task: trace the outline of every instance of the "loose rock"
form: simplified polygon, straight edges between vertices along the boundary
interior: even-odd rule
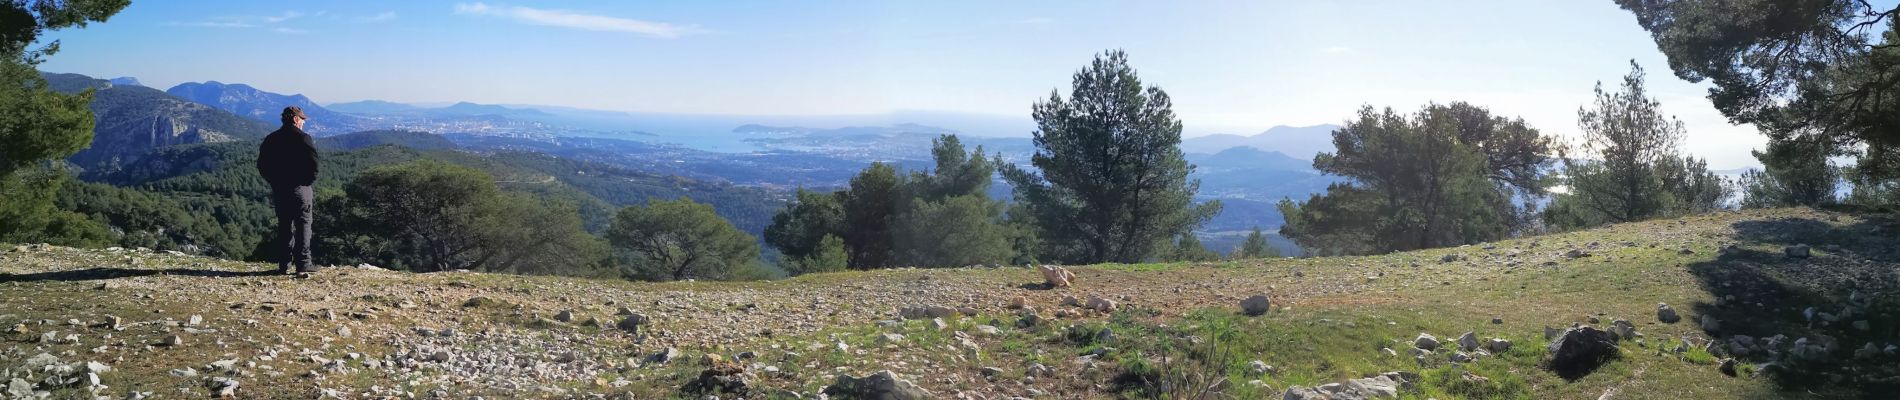
[[[1469,331],[1460,336],[1458,343],[1460,347],[1463,351],[1472,351],[1477,350],[1480,344],[1474,332],[1469,332]]]
[[[1044,278],[1046,286],[1053,288],[1059,288],[1071,286],[1075,280],[1076,275],[1065,268],[1056,266],[1046,265],[1041,265],[1038,269]]]
[[[631,333],[638,333],[643,325],[647,324],[650,320],[645,315],[634,313],[629,313],[619,322],[615,325],[619,329]]]
[[[1554,371],[1568,379],[1573,379],[1586,375],[1617,354],[1614,337],[1608,332],[1602,331],[1589,326],[1565,329],[1557,338],[1550,343],[1547,349],[1551,357],[1548,365]]]
[[[1414,340],[1415,347],[1421,349],[1428,351],[1435,351],[1440,345],[1439,341],[1433,336],[1427,333],[1422,333]]]
[[[1618,318],[1611,323],[1610,331],[1616,340],[1632,340],[1640,336],[1635,329],[1632,323],[1624,319]]]
[[[237,380],[223,377],[214,377],[209,381],[213,396],[220,399],[234,399],[237,397],[236,392],[240,384]]]
[[[1117,308],[1117,304],[1114,301],[1091,295],[1085,307],[1085,308],[1105,313],[1113,312]]]
[[[888,369],[859,378],[841,374],[836,383],[825,388],[821,394],[843,399],[921,400],[933,398],[932,394],[907,381],[899,379]]]
[[[1657,314],[1658,316],[1658,320],[1665,323],[1676,323],[1681,319],[1675,310],[1666,303],[1659,303]]]
[[[1264,294],[1256,294],[1245,299],[1240,302],[1240,306],[1242,310],[1246,315],[1255,316],[1260,316],[1272,310],[1271,299]]]
[[[661,352],[648,357],[648,361],[659,364],[664,364],[683,356],[678,348],[669,347]]]
[[[1795,258],[1799,259],[1808,258],[1811,256],[1811,248],[1806,245],[1795,245],[1793,246],[1788,246],[1784,248],[1784,254],[1789,258]]]

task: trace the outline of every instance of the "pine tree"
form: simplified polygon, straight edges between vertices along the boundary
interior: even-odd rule
[[[796,261],[812,256],[823,248],[822,241],[825,237],[840,238],[845,234],[845,210],[839,200],[843,192],[826,193],[811,191],[801,188],[796,191],[794,201],[778,212],[763,232],[765,242],[778,250],[788,260]]]
[[[1364,106],[1355,118],[1333,133],[1335,151],[1316,155],[1313,166],[1324,173],[1350,178],[1303,202],[1284,200],[1278,205],[1287,222],[1279,231],[1312,254],[1361,254],[1458,245],[1495,240],[1525,229],[1522,216],[1530,212],[1516,205],[1513,198],[1543,195],[1542,168],[1550,163],[1550,140],[1520,120],[1493,116],[1484,108],[1461,103],[1446,105],[1430,104],[1412,115],[1401,115],[1389,108],[1380,111]]]
[[[1143,85],[1123,51],[1114,50],[1098,55],[1090,65],[1074,74],[1070,96],[1066,101],[1058,92],[1032,106],[1038,128],[1033,134],[1037,150],[1029,160],[1035,172],[1012,165],[1004,167],[1004,177],[1014,186],[1017,203],[1022,204],[1035,226],[1043,258],[1065,263],[1138,262],[1151,258],[1171,239],[1207,221],[1220,209],[1217,201],[1197,205],[1191,200],[1200,183],[1187,177],[1192,170],[1179,149],[1181,123],[1171,111],[1171,99],[1161,88]]]
[[[499,194],[499,189],[488,174],[467,167],[430,160],[373,168],[358,175],[346,185],[347,203],[362,220],[348,221],[338,228],[362,230],[368,236],[378,238],[389,243],[377,252],[394,254],[393,263],[418,271],[440,271],[481,268],[483,238],[477,224],[490,213],[491,204]]]
[[[87,147],[92,140],[95,120],[89,106],[92,90],[70,95],[52,91],[35,66],[59,50],[59,40],[53,40],[37,48],[32,47],[47,32],[104,21],[130,4],[128,0],[68,0],[61,2],[36,2],[12,1],[0,2],[0,51],[0,88],[0,142],[0,241],[25,242],[48,242],[71,245],[94,245],[104,241],[104,227],[78,214],[53,208],[55,195],[70,179],[65,177],[66,171],[33,167],[38,163],[67,157]]]
[[[844,210],[845,224],[842,236],[849,254],[850,266],[856,269],[868,269],[897,266],[897,252],[895,238],[897,218],[901,208],[909,204],[905,191],[905,183],[891,164],[876,162],[851,180],[849,189],[838,197]]]
[[[1708,97],[1712,105],[1736,124],[1755,124],[1770,140],[1770,154],[1783,143],[1820,147],[1827,156],[1856,156],[1855,182],[1878,183],[1900,176],[1900,120],[1900,36],[1900,4],[1844,0],[1615,0],[1623,8],[1632,12],[1641,28],[1648,30],[1676,76],[1691,82],[1710,82]],[[1791,158],[1771,157],[1761,159],[1778,186],[1812,194],[1807,188],[1834,184],[1823,180],[1815,158],[1804,156]],[[1817,196],[1796,195],[1811,200]]]
[[[683,197],[675,201],[651,200],[645,205],[623,208],[616,214],[607,236],[613,246],[628,253],[628,275],[633,278],[653,280],[724,279],[741,277],[754,265],[759,255],[755,239],[719,216],[711,206]]]
[[[1569,192],[1556,197],[1544,215],[1545,224],[1562,229],[1584,227],[1711,211],[1721,208],[1728,195],[1729,183],[1707,169],[1705,161],[1678,155],[1678,143],[1685,134],[1683,122],[1662,113],[1659,101],[1646,95],[1644,69],[1632,61],[1631,72],[1624,77],[1619,91],[1608,92],[1598,83],[1594,107],[1579,109],[1579,124],[1585,136],[1581,149],[1591,159],[1566,158],[1563,183]]]
[[[1003,216],[1006,205],[988,197],[987,193],[996,169],[980,148],[967,152],[956,135],[944,135],[934,140],[932,150],[936,166],[929,172],[914,172],[906,183],[911,194],[910,204],[899,214],[896,229],[899,264],[923,267],[948,267],[978,264],[999,264],[1010,261],[1016,254],[1010,243],[1015,231],[1004,225]]]
[[[1165,260],[1170,261],[1202,262],[1216,260],[1220,258],[1219,254],[1207,248],[1191,231],[1182,235],[1173,245]]]
[[[1802,141],[1783,140],[1770,142],[1766,151],[1755,151],[1751,153],[1764,164],[1765,170],[1751,170],[1744,172],[1741,183],[1743,195],[1742,208],[1763,208],[1801,206],[1814,206],[1833,202],[1838,181],[1842,178],[1840,169],[1827,162],[1832,150],[1824,144]]]
[[[847,269],[848,257],[843,240],[836,236],[827,234],[822,237],[811,253],[793,260],[786,269],[793,275],[841,271]]]
[[[1279,252],[1271,247],[1262,231],[1256,225],[1240,246],[1233,254],[1233,258],[1238,259],[1245,259],[1279,257]]]
[[[1623,78],[1621,91],[1607,92],[1598,83],[1594,108],[1578,109],[1579,123],[1584,133],[1582,151],[1600,160],[1566,159],[1567,166],[1574,169],[1568,181],[1572,199],[1588,210],[1594,210],[1609,222],[1630,222],[1661,216],[1667,205],[1664,183],[1657,171],[1659,164],[1672,157],[1686,129],[1680,121],[1664,115],[1657,100],[1648,97],[1644,85],[1644,71],[1632,61],[1632,71]],[[1587,169],[1576,168],[1583,163],[1595,163],[1595,167]]]

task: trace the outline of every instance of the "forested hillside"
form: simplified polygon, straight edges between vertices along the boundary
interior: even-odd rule
[[[260,138],[271,130],[270,126],[204,105],[177,98],[152,88],[129,85],[115,85],[107,81],[76,74],[42,73],[52,90],[64,93],[77,93],[91,88],[94,92],[90,107],[95,119],[92,144],[68,159],[83,165],[111,166],[131,156],[160,147],[182,144],[226,142]]]
[[[174,250],[240,259],[259,259],[254,252],[259,241],[268,236],[274,220],[268,200],[269,187],[255,171],[256,141],[175,146],[158,149],[118,168],[91,170],[82,177],[87,182],[71,184],[59,195],[62,206],[103,220],[125,233],[119,245]],[[650,198],[668,199],[686,197],[716,206],[720,214],[748,232],[760,233],[781,201],[771,191],[630,171],[601,164],[562,159],[543,154],[519,152],[473,153],[459,152],[436,135],[395,132],[367,132],[319,139],[322,150],[318,193],[339,193],[345,184],[368,168],[428,159],[472,167],[490,174],[503,189],[534,194],[542,198],[576,205],[589,232],[604,231],[609,217],[618,206],[641,203]]]

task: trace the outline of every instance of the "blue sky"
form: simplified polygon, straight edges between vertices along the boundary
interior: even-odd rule
[[[104,24],[52,33],[64,49],[40,68],[102,77],[132,76],[161,89],[186,81],[239,82],[276,92],[305,94],[321,103],[361,100],[543,104],[610,110],[688,113],[803,115],[871,114],[900,110],[956,111],[1027,118],[1030,103],[1068,85],[1071,74],[1104,48],[1125,48],[1145,81],[1168,90],[1191,136],[1212,133],[1254,133],[1275,125],[1339,124],[1363,104],[1412,110],[1429,101],[1469,101],[1508,116],[1520,116],[1549,134],[1576,135],[1576,109],[1590,101],[1598,80],[1614,83],[1635,59],[1649,70],[1650,90],[1690,127],[1685,147],[1720,169],[1754,165],[1747,151],[1766,142],[1752,127],[1729,125],[1703,98],[1707,86],[1677,80],[1635,18],[1609,1],[1187,1],[1179,2],[1063,1],[591,2],[353,1],[297,3],[240,1],[137,2]]]

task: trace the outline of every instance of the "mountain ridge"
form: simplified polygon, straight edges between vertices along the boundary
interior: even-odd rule
[[[413,104],[371,99],[351,102],[332,103],[328,107],[333,111],[366,116],[407,116],[454,117],[496,116],[518,118],[543,118],[556,116],[538,109],[517,107],[461,101],[440,107],[426,107]]]
[[[1341,126],[1330,124],[1320,124],[1308,126],[1298,126],[1278,125],[1253,135],[1215,134],[1182,139],[1181,147],[1184,153],[1215,153],[1235,147],[1253,147],[1265,150],[1279,151],[1295,158],[1309,158],[1315,154],[1332,150],[1331,132]]]
[[[52,90],[68,93],[94,88],[94,98],[88,107],[94,112],[95,124],[92,143],[86,148],[67,159],[84,167],[114,165],[156,148],[181,144],[216,143],[261,138],[271,130],[271,126],[238,116],[210,106],[178,98],[152,88],[133,85],[121,85],[79,74],[52,73],[42,72]]]
[[[300,107],[310,119],[304,129],[314,135],[346,133],[360,128],[364,122],[357,117],[331,111],[321,106],[302,94],[287,95],[266,91],[241,83],[227,83],[211,80],[203,82],[185,82],[168,89],[164,93],[187,100],[211,106],[241,116],[269,124],[281,124],[280,114],[285,107],[292,106]]]

